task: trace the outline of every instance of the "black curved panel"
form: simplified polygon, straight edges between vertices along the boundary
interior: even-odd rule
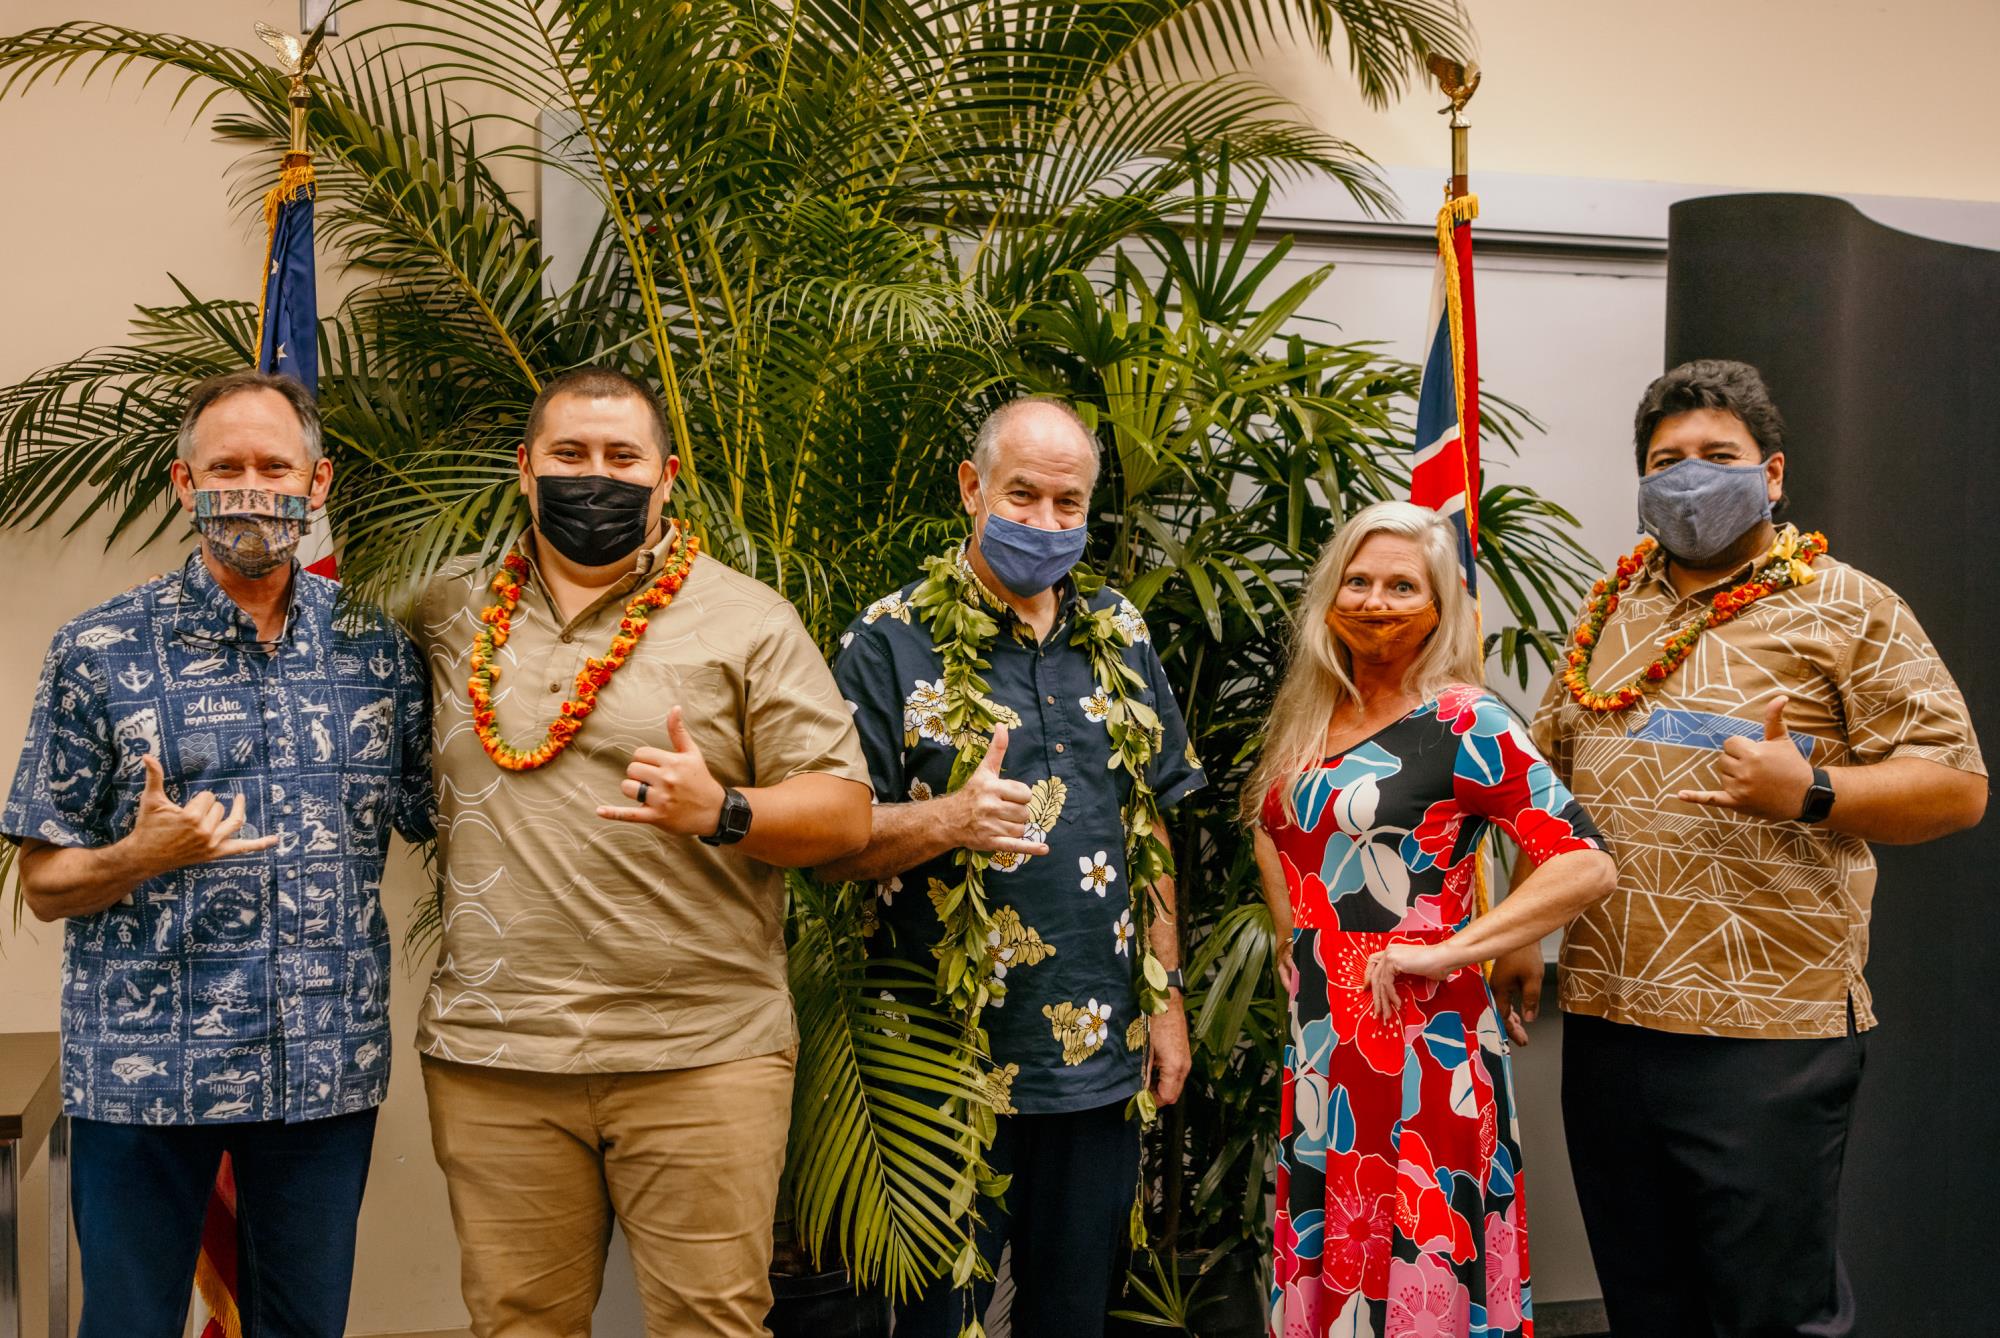
[[[1760,366],[1787,421],[1790,518],[1827,533],[1834,554],[1885,580],[1911,604],[1965,691],[1990,761],[2000,741],[2000,335],[2000,253],[1938,242],[1890,229],[1832,198],[1765,194],[1692,199],[1671,209],[1665,366],[1698,357],[1736,358]],[[1867,1334],[1917,1337],[1992,1331],[1993,1242],[2000,1239],[2000,815],[1973,831],[1920,847],[1880,847],[1869,975],[1882,1024],[1872,1037],[1846,1174],[1841,1231]]]

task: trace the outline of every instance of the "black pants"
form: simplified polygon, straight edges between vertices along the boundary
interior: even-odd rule
[[[72,1122],[72,1192],[84,1290],[79,1338],[179,1338],[188,1312],[207,1202],[224,1151],[232,1156],[237,1190],[239,1303],[245,1338],[339,1338],[346,1328],[357,1226],[378,1112],[371,1110],[299,1123],[266,1122],[170,1127],[113,1124],[78,1118]]]
[[[1570,1162],[1613,1338],[1777,1338],[1781,1335],[1845,1338],[1855,1332],[1854,1302],[1837,1249],[1839,1181],[1866,1044],[1859,1034],[1824,1040],[1768,1040],[1682,1035],[1565,1013],[1563,1024],[1562,1103]]]
[[[1114,1269],[1124,1243],[1135,1192],[1140,1145],[1138,1123],[1126,1119],[1123,1102],[1071,1113],[1001,1116],[988,1162],[997,1174],[1011,1175],[1003,1212],[991,1201],[982,1201],[978,1244],[989,1265],[998,1263],[1003,1245],[1011,1246],[1012,1332],[1019,1338],[1093,1338],[1103,1330]],[[966,1322],[966,1292],[952,1288],[949,1275],[932,1283],[919,1299],[896,1308],[894,1338],[955,1338]],[[993,1293],[989,1280],[973,1288],[974,1314],[983,1314]]]

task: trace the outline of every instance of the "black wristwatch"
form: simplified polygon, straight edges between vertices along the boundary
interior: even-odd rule
[[[1836,797],[1828,775],[1824,769],[1814,767],[1812,773],[1811,783],[1797,821],[1810,825],[1821,823],[1829,816]]]
[[[733,788],[726,788],[722,807],[717,827],[713,834],[699,837],[703,843],[715,846],[734,844],[747,836],[751,826],[752,810],[745,796]]]
[[[1184,974],[1181,968],[1177,967],[1165,970],[1167,989],[1179,989],[1185,996]]]

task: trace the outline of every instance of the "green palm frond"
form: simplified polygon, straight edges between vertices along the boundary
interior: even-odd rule
[[[901,1297],[911,1294],[936,1272],[934,1262],[958,1247],[959,1221],[972,1206],[972,1190],[963,1175],[964,1160],[980,1139],[980,1130],[945,1113],[959,1102],[988,1111],[993,1104],[978,1055],[965,1051],[959,1022],[934,1004],[934,974],[906,962],[864,957],[849,908],[852,886],[827,894],[800,883],[794,889],[795,940],[790,953],[791,987],[803,1028],[795,1082],[790,1171],[797,1228],[817,1259],[831,1243],[858,1279]]]
[[[147,541],[165,531],[176,518],[168,476],[180,416],[175,405],[187,385],[208,375],[238,368],[253,357],[257,314],[254,304],[201,302],[183,287],[184,306],[139,309],[132,325],[133,344],[97,350],[33,374],[22,382],[0,388],[0,516],[15,524],[37,526],[65,513],[73,501],[85,503],[70,522],[69,531],[107,515],[113,539],[148,521]]]

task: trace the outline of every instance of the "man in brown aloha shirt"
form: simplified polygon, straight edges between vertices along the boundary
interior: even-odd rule
[[[787,984],[783,870],[853,853],[869,835],[868,776],[848,710],[797,612],[775,591],[713,557],[662,512],[680,468],[657,395],[617,369],[584,366],[549,378],[530,411],[518,463],[533,522],[511,548],[514,580],[494,589],[500,563],[461,563],[428,583],[413,630],[433,676],[441,899],[440,950],[416,1030],[434,1144],[459,1238],[463,1295],[478,1338],[589,1333],[614,1219],[627,1239],[648,1335],[764,1335],[773,1221],[789,1125],[798,1034]],[[567,746],[546,749],[551,727],[618,640],[628,651]],[[488,710],[469,695],[476,644],[504,618]],[[655,588],[672,599],[639,612]]]
[[[1618,594],[1616,572],[1592,603],[1616,601],[1569,680],[1553,682],[1532,727],[1551,764],[1613,842],[1620,886],[1568,928],[1561,960],[1564,1116],[1575,1181],[1613,1332],[1634,1335],[1851,1334],[1854,1306],[1836,1249],[1839,1174],[1873,1008],[1863,976],[1875,872],[1868,842],[1918,843],[1976,824],[1987,799],[1984,767],[1963,698],[1908,606],[1890,589],[1771,519],[1783,499],[1782,422],[1756,369],[1740,363],[1700,360],[1672,370],[1646,390],[1635,421],[1642,524],[1657,542]],[[1662,645],[1751,578],[1776,587],[1701,634],[1678,666]],[[1590,710],[1583,701],[1639,680],[1644,688],[1623,708]],[[1495,972],[1500,995],[1540,962],[1520,958]]]

